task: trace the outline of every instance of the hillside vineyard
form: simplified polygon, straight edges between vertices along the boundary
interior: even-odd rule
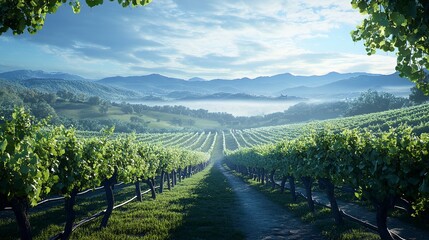
[[[35,206],[41,201],[59,195],[65,197],[67,221],[64,227],[64,236],[70,236],[74,220],[73,208],[77,192],[102,186],[112,199],[102,220],[102,227],[106,227],[113,205],[112,187],[118,182],[136,184],[136,195],[139,196],[139,182],[152,182],[155,177],[180,179],[207,165],[217,143],[226,156],[226,161],[230,167],[244,174],[275,182],[275,178],[282,179],[282,187],[287,178],[292,183],[297,180],[302,181],[310,197],[308,202],[310,209],[314,208],[311,198],[311,185],[315,180],[324,185],[333,206],[336,206],[333,191],[334,186],[347,186],[355,189],[356,197],[370,199],[377,208],[377,222],[380,234],[384,239],[388,234],[386,220],[387,212],[398,198],[404,199],[411,203],[414,216],[427,212],[429,188],[429,150],[428,119],[429,104],[402,109],[346,118],[300,124],[239,130],[233,129],[228,130],[153,134],[113,134],[113,129],[100,132],[79,132],[59,126],[50,126],[44,121],[38,122],[22,108],[17,108],[8,119],[2,121],[0,128],[0,145],[2,164],[0,170],[0,209],[10,207],[14,210],[22,239],[31,239],[29,218],[26,205]],[[333,207],[332,211],[337,223],[342,223],[338,208]]]

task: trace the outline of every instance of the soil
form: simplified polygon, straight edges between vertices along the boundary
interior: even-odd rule
[[[239,215],[236,217],[238,226],[246,236],[247,239],[265,239],[263,240],[272,239],[324,239],[317,230],[310,225],[302,222],[280,206],[268,199],[259,192],[249,186],[240,179],[221,166],[220,162],[217,162],[215,167],[219,168],[226,178],[237,197],[239,202],[239,209],[235,212]]]

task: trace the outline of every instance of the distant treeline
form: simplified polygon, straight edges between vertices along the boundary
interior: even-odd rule
[[[317,103],[299,103],[282,112],[278,112],[261,116],[256,116],[246,117],[240,116],[236,117],[228,113],[217,113],[209,112],[204,109],[193,110],[183,106],[150,106],[138,104],[129,104],[125,103],[115,104],[119,106],[126,105],[133,108],[136,113],[144,113],[144,111],[156,111],[182,115],[218,121],[221,124],[228,127],[241,128],[257,127],[293,123],[304,122],[314,120],[321,120],[339,117],[344,117],[384,111],[394,109],[405,107],[424,102],[419,99],[415,99],[411,94],[410,99],[396,96],[390,93],[368,90],[355,99],[344,101],[340,101]],[[413,89],[413,93],[418,90]]]
[[[0,86],[0,112],[2,116],[8,116],[15,106],[23,106],[30,110],[32,114],[38,118],[45,118],[50,115],[52,122],[68,126],[73,126],[80,130],[89,130],[96,131],[115,125],[117,132],[128,132],[173,131],[165,129],[152,129],[147,126],[147,122],[140,121],[139,117],[131,117],[130,121],[124,121],[109,119],[75,119],[58,116],[55,107],[58,102],[83,103],[96,107],[100,114],[108,114],[109,108],[114,107],[118,108],[125,114],[143,114],[148,111],[154,111],[216,121],[220,123],[224,128],[248,128],[310,121],[357,115],[399,108],[427,101],[428,97],[421,94],[417,89],[413,89],[410,98],[397,97],[392,94],[368,90],[355,99],[346,101],[327,102],[318,104],[304,103],[297,104],[284,111],[261,116],[243,117],[236,117],[228,113],[213,113],[203,109],[193,110],[183,106],[149,106],[141,104],[119,103],[107,101],[97,96],[88,97],[83,95],[79,95],[63,90],[53,93],[42,92],[11,83],[1,81]],[[176,118],[169,121],[179,126],[183,123],[180,118]],[[194,123],[188,120],[187,124],[190,126]]]

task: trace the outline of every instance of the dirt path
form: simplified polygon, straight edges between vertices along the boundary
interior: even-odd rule
[[[240,204],[238,211],[239,215],[238,220],[238,224],[240,228],[246,235],[247,239],[323,239],[323,237],[309,225],[302,222],[284,209],[267,199],[263,195],[246,184],[240,179],[232,174],[221,166],[220,161],[218,161],[215,166],[220,169],[227,179],[238,199]]]

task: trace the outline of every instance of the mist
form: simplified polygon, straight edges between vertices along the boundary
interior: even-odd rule
[[[166,106],[164,105],[173,106],[178,105],[187,107],[194,110],[200,109],[204,109],[210,112],[223,112],[231,114],[238,117],[241,116],[245,117],[256,116],[260,116],[278,112],[282,112],[297,104],[302,102],[309,103],[319,103],[323,101],[321,100],[310,99],[312,100],[283,101],[272,101],[242,100],[209,100],[187,101],[149,101],[129,102],[136,104],[142,104],[150,106]]]

